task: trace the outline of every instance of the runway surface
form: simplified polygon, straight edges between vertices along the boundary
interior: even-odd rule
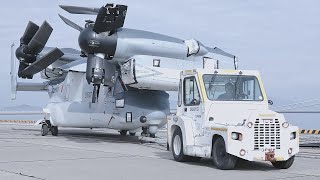
[[[137,137],[122,137],[115,131],[106,130],[74,129],[60,129],[59,136],[55,137],[50,135],[43,137],[40,134],[40,127],[29,126],[25,125],[10,125],[0,124],[0,180],[11,179],[75,179],[79,180],[86,179],[141,179],[152,180],[177,179],[181,180],[192,179],[235,179],[239,180],[256,179],[262,180],[281,179],[290,179],[297,180],[301,179],[316,180],[320,179],[320,148],[302,148],[293,166],[287,170],[278,170],[273,168],[270,163],[255,162],[257,163],[244,162],[234,170],[224,171],[216,169],[212,164],[210,159],[204,159],[199,162],[178,163],[173,160],[171,152],[166,151],[165,138],[165,133],[160,134],[160,143],[141,143]],[[309,136],[303,136],[304,142]],[[318,138],[316,136],[312,136],[313,140]]]

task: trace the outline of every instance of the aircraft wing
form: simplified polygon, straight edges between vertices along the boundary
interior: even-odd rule
[[[60,48],[60,50],[65,54],[56,61],[60,62],[58,61],[62,62],[66,63],[64,64],[69,63],[78,59],[81,58],[81,51],[71,48]],[[45,47],[42,52],[39,53],[40,58],[41,57],[45,55],[53,49],[55,48],[53,47]]]

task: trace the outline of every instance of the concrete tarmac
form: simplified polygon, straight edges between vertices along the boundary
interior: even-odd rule
[[[182,163],[174,161],[171,152],[166,151],[165,138],[165,133],[160,134],[160,140],[164,143],[141,143],[137,136],[133,137],[128,136],[122,137],[115,131],[110,130],[70,129],[59,129],[59,136],[55,137],[50,135],[44,137],[40,135],[40,127],[21,125],[10,125],[0,124],[0,180],[13,179],[52,179],[56,180],[73,179],[81,180],[94,179],[133,179],[159,180],[170,179],[189,180],[202,179],[235,179],[240,180],[257,179],[261,180],[282,179],[288,179],[297,180],[301,179],[316,180],[320,180],[320,148],[303,148],[297,156],[295,163],[290,169],[284,170],[280,170],[274,169],[270,163],[258,162],[243,162],[234,170],[225,171],[216,169],[212,164],[210,159],[204,159],[199,162],[190,162]]]

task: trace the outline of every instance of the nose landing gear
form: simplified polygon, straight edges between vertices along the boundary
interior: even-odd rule
[[[158,130],[158,126],[151,126],[147,127],[142,127],[142,129],[141,136],[145,137],[149,137],[154,138],[156,137],[155,133],[156,134]]]
[[[42,124],[41,133],[42,136],[46,136],[48,134],[49,130],[48,125],[46,124]]]
[[[52,126],[49,120],[46,120],[41,123],[42,124],[41,131],[41,135],[44,136],[48,135],[48,134],[51,130],[51,133],[53,136],[57,136],[58,134],[58,127],[56,126]]]

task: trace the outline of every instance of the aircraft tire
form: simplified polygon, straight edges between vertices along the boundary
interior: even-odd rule
[[[49,130],[48,125],[46,124],[42,124],[41,130],[41,134],[42,136],[46,136],[48,134]]]
[[[58,127],[56,126],[52,126],[51,129],[51,133],[53,136],[57,136],[58,134]]]

